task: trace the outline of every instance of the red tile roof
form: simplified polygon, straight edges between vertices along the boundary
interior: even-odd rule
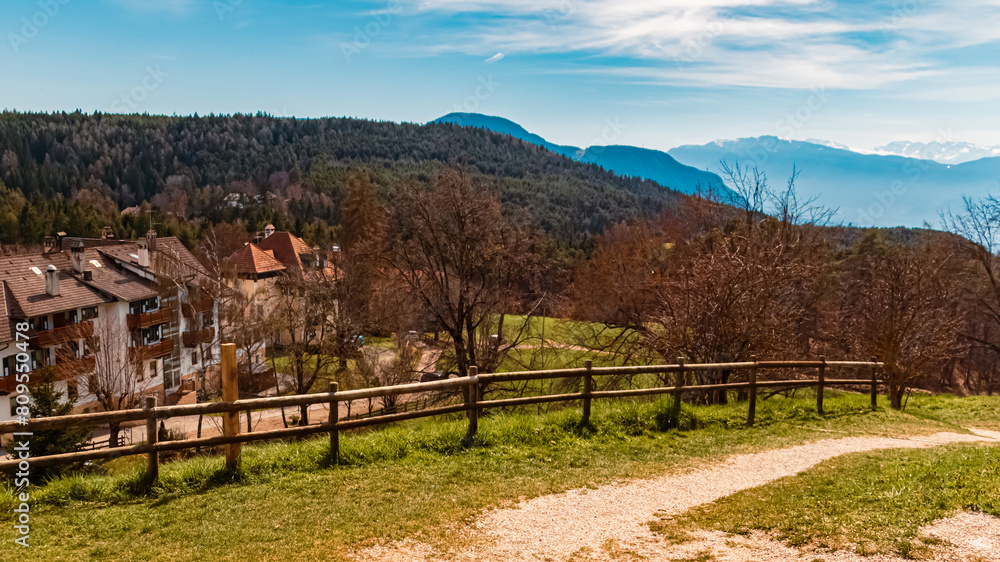
[[[304,270],[300,255],[311,255],[314,251],[299,238],[285,231],[282,231],[273,233],[257,244],[259,248],[266,251],[271,249],[275,258],[287,267],[300,271]]]
[[[0,343],[5,343],[13,340],[14,328],[14,313],[12,313],[12,308],[16,307],[16,302],[9,290],[5,281],[0,281],[0,314],[2,314],[2,318],[0,318]],[[15,315],[20,316],[20,314]]]
[[[4,281],[20,311],[8,311],[12,314],[20,313],[20,317],[32,317],[110,302],[110,298],[71,275],[72,269],[69,256],[63,253],[11,256],[0,258],[0,280]],[[56,296],[47,295],[45,288],[45,271],[50,264],[57,268],[60,288],[60,294]],[[38,275],[33,271],[32,266],[39,270]]]
[[[233,263],[239,274],[248,275],[257,275],[267,273],[282,271],[286,269],[284,265],[274,257],[273,250],[267,251],[263,250],[253,243],[248,243],[238,250],[229,258]]]
[[[85,270],[91,272],[91,280],[82,282],[88,285],[124,301],[131,302],[154,297],[161,293],[154,283],[119,269],[111,260],[107,259],[99,252],[93,249],[87,249],[84,256]],[[81,281],[83,276],[74,272],[74,276]]]

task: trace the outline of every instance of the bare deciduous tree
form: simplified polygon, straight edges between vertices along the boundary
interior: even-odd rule
[[[962,322],[958,313],[959,301],[956,295],[956,282],[954,256],[930,245],[910,249],[897,243],[878,247],[859,257],[860,263],[849,282],[841,315],[842,321],[841,335],[848,340],[847,351],[855,355],[874,356],[883,361],[891,406],[896,409],[902,408],[902,397],[919,376],[937,371],[959,350],[958,335]]]
[[[530,276],[530,247],[526,237],[501,214],[500,202],[490,186],[462,170],[447,168],[440,172],[430,192],[412,184],[402,190],[394,219],[400,226],[400,237],[391,248],[391,263],[420,302],[433,323],[451,337],[456,371],[464,377],[473,364],[485,373],[495,370],[506,354],[523,338],[525,322],[512,331],[506,321],[507,314],[519,306],[518,281]]]
[[[151,387],[152,377],[145,372],[145,362],[147,358],[141,341],[134,342],[123,318],[112,314],[104,314],[95,319],[93,335],[86,339],[86,344],[94,357],[94,370],[85,382],[86,393],[93,395],[98,403],[107,411],[125,410],[139,407],[141,399]],[[109,446],[114,447],[119,446],[120,422],[111,422],[109,426]]]

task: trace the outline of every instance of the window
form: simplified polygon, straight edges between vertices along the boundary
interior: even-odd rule
[[[161,325],[156,325],[142,330],[142,339],[143,345],[150,345],[158,343],[161,339]]]
[[[157,361],[153,361],[149,363],[150,379],[154,378],[158,376],[157,369]]]
[[[10,355],[12,356],[5,357],[2,362],[2,375],[5,377],[10,376],[16,373],[16,355]]]
[[[67,326],[77,324],[79,316],[78,311],[74,309],[75,310],[69,310],[58,314],[55,318],[55,322],[56,326]]]
[[[191,361],[192,365],[198,365],[199,361],[199,358],[197,350],[192,350],[191,353]]]
[[[29,327],[33,330],[37,331],[41,331],[49,329],[48,316],[40,316],[29,319]]]
[[[202,314],[202,327],[209,327],[214,326],[214,318],[211,312],[207,312]]]
[[[81,309],[81,316],[84,321],[96,319],[98,315],[98,308],[95,306]]]

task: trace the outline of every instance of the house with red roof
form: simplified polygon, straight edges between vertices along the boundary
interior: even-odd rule
[[[144,392],[160,396],[160,403],[175,403],[182,394],[193,392],[192,375],[207,364],[214,365],[220,355],[215,330],[218,320],[218,308],[211,296],[210,277],[192,253],[175,237],[158,238],[152,230],[143,241],[122,241],[109,238],[93,239],[60,236],[49,239],[43,253],[0,257],[0,383],[0,420],[12,419],[20,342],[27,338],[29,382],[37,382],[40,368],[54,366],[57,376],[56,387],[74,403],[76,412],[100,409],[88,387],[95,360],[86,343],[94,338],[95,322],[104,317],[116,320],[130,333],[126,340],[134,356],[143,358],[142,375]]]

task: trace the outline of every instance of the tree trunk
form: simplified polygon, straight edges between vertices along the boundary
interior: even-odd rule
[[[299,425],[302,426],[308,425],[309,421],[308,418],[308,411],[309,405],[300,405],[300,418]]]
[[[902,406],[902,400],[905,388],[901,387],[894,386],[890,388],[890,399],[891,407],[896,410],[901,410]]]
[[[109,447],[113,448],[119,446],[120,423],[109,423]]]
[[[246,412],[247,428],[247,433],[251,433],[252,431],[251,418],[251,410],[247,410]]]
[[[728,404],[728,391],[724,389],[717,391],[717,396],[716,403],[723,405]],[[720,371],[719,382],[721,384],[726,384],[729,382],[731,371],[727,370]]]

